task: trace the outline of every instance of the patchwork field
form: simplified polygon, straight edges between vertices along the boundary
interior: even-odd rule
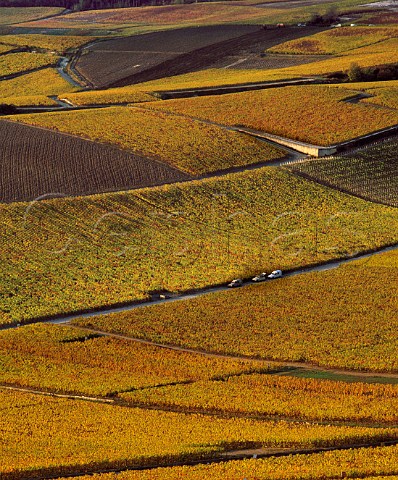
[[[196,175],[285,157],[285,153],[268,144],[241,134],[188,118],[173,116],[165,113],[139,108],[113,107],[106,109],[14,116],[13,119],[43,127],[49,128],[118,146],[143,156],[158,159],[189,174]]]
[[[25,104],[29,105],[29,100],[22,98],[15,103],[15,99],[22,97],[27,97],[32,98],[32,92],[34,92],[34,96],[50,96],[73,91],[77,89],[61,77],[55,69],[51,68],[46,68],[23,75],[21,75],[9,80],[4,80],[0,83],[1,101],[5,103],[18,104],[25,102]]]
[[[322,480],[327,476],[332,475],[337,479],[348,472],[352,475],[368,480],[394,480],[398,478],[396,464],[398,450],[397,446],[366,449],[353,450],[334,452],[325,452],[318,455],[301,455],[278,458],[260,459],[254,459],[216,464],[165,468],[141,472],[123,472],[123,480],[176,480],[182,478],[189,480],[200,480],[208,477],[214,480],[236,479],[244,475],[248,478],[264,478],[272,480],[297,480],[297,470],[304,480]],[[100,475],[78,477],[83,480],[117,480],[121,476],[114,474]]]
[[[63,11],[63,8],[39,7],[34,7],[14,8],[10,7],[6,8],[4,7],[0,7],[0,24],[3,25],[16,24],[14,23],[26,22],[42,18],[60,13]]]
[[[320,160],[314,160],[297,164],[291,167],[293,171],[320,182],[369,200],[379,202],[398,207],[398,140],[395,138],[355,152]]]
[[[1,299],[2,323],[22,321],[37,317],[115,303],[147,298],[150,291],[159,290],[177,291],[230,281],[231,277],[249,277],[262,270],[284,269],[343,256],[397,241],[398,212],[396,208],[372,204],[305,180],[278,169],[266,167],[261,169],[209,179],[155,188],[73,199],[61,198],[26,204],[1,205],[2,262],[0,270],[4,295]]]
[[[225,451],[257,447],[306,447],[333,446],[398,439],[398,429],[375,429],[359,427],[346,427],[330,426],[326,429],[318,425],[267,422],[245,419],[224,419],[210,416],[188,415],[127,408],[91,402],[82,402],[66,399],[43,397],[1,389],[0,398],[2,408],[7,410],[7,420],[2,415],[0,423],[6,447],[0,453],[2,479],[8,480],[23,480],[43,476],[102,471],[111,468],[121,469],[131,466],[167,465],[171,462],[210,457]]]
[[[271,48],[269,51],[274,53],[314,55],[315,54],[336,54],[352,50],[384,41],[398,36],[398,28],[370,27],[345,27],[343,28],[337,28],[306,37],[284,43]]]
[[[325,366],[361,370],[398,372],[397,358],[393,353],[397,348],[397,339],[394,333],[398,298],[395,293],[398,279],[398,253],[395,251],[352,263],[328,272],[316,272],[252,286],[237,291],[213,293],[199,298],[173,303],[150,306],[137,310],[104,317],[77,320],[76,324],[101,330],[124,334],[168,344],[182,345],[209,351],[254,356],[266,359],[306,362]],[[352,225],[353,234],[356,228]]]
[[[398,405],[398,386],[340,382],[321,380],[292,378],[284,375],[289,373],[282,370],[281,375],[254,374],[250,375],[231,376],[225,379],[212,381],[198,381],[190,384],[162,386],[155,389],[143,389],[120,394],[120,396],[134,405],[179,409],[183,411],[211,412],[221,414],[240,415],[304,419],[314,421],[337,421],[374,422],[378,424],[397,424],[398,417],[395,413]]]
[[[293,38],[303,36],[309,31],[320,31],[319,27],[303,29],[288,27],[282,30],[275,28],[264,30],[255,25],[251,26],[224,25],[215,27],[200,27],[171,30],[112,40],[95,44],[85,51],[77,63],[77,70],[96,86],[122,86],[203,69],[232,55],[245,55],[246,51],[255,51],[262,52],[267,48]],[[111,67],[115,62],[119,65],[117,69]]]
[[[107,146],[62,134],[2,120],[0,124],[2,142],[0,175],[1,183],[0,202],[10,202],[32,200],[43,195],[57,196],[76,195],[134,188],[187,179],[185,174],[165,164]]]
[[[35,53],[15,53],[7,55],[0,56],[0,77],[6,76],[22,72],[29,71],[56,64],[58,60],[57,56],[49,54]]]
[[[76,11],[46,8],[0,8],[0,79],[0,105],[0,225],[0,476],[1,480],[82,479],[319,480],[344,478],[397,479],[398,405],[398,294],[398,218],[397,137],[327,158],[315,160],[235,131],[244,127],[326,146],[398,124],[398,85],[397,74],[398,24],[393,5],[363,5],[363,0],[256,0],[241,0],[173,5]],[[169,100],[173,90],[312,78],[318,83],[296,86],[267,85],[265,89],[243,93],[179,92],[196,98]],[[246,279],[281,268],[284,277],[231,290],[225,286],[234,278]],[[390,250],[353,260],[353,256],[386,248]],[[91,8],[93,2],[84,0],[69,9]],[[10,105],[29,107],[10,116]],[[328,263],[338,259],[344,262],[339,268]],[[52,106],[47,112],[29,106]]]
[[[217,96],[172,100],[148,104],[150,108],[178,113],[203,119],[227,125],[238,125],[319,145],[329,145],[363,135],[398,123],[398,110],[382,110],[371,105],[353,104],[344,101],[357,93],[327,86],[312,85],[310,86],[294,86]]]
[[[93,41],[95,37],[86,36],[60,35],[30,34],[26,34],[24,35],[4,35],[0,36],[0,43],[15,46],[26,46],[50,50],[53,50],[59,53],[63,53],[68,50],[72,49]]]
[[[67,327],[62,328],[52,325],[38,324],[27,328],[0,332],[0,383],[61,393],[71,393],[87,395],[113,396],[120,392],[144,389],[161,385],[227,377],[244,373],[267,371],[271,368],[266,363],[207,357],[202,355],[173,351],[120,339],[104,337]]]

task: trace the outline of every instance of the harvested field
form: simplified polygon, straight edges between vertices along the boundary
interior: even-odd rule
[[[354,153],[306,162],[292,166],[291,170],[322,183],[369,200],[378,202],[393,206],[398,207],[398,137],[358,151]]]
[[[266,49],[283,42],[321,31],[317,28],[299,28],[273,29],[263,30],[256,26],[224,26],[187,28],[147,34],[98,43],[87,49],[77,62],[76,69],[97,87],[112,86],[122,86],[185,73],[202,69],[229,56],[239,56],[251,51],[262,52]],[[119,66],[116,70],[115,64]]]
[[[0,155],[0,202],[10,202],[31,200],[41,195],[55,192],[67,195],[78,195],[128,189],[161,184],[186,179],[186,175],[169,166],[104,145],[41,129],[0,120],[0,136],[2,144]]]

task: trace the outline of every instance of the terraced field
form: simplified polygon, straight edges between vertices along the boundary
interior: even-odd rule
[[[398,207],[398,140],[395,138],[355,152],[323,159],[310,161],[297,164],[291,167],[293,171],[322,183],[369,200]]]
[[[107,146],[77,138],[2,120],[0,124],[0,131],[2,142],[0,175],[1,183],[0,202],[11,202],[32,200],[43,195],[57,196],[76,195],[134,188],[187,179],[187,175],[165,164]]]

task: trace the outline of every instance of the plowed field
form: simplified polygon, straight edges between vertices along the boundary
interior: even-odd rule
[[[199,70],[231,56],[245,57],[247,51],[262,52],[268,48],[283,42],[320,31],[316,28],[293,28],[263,30],[256,26],[222,25],[224,26],[186,28],[135,36],[98,43],[83,52],[75,67],[96,87],[115,86],[123,86]]]
[[[113,147],[29,126],[16,124],[0,120],[0,137],[2,147],[0,153],[0,202],[9,202],[31,200],[45,194],[58,193],[69,195],[79,195],[156,185],[186,179],[186,175],[171,167],[161,163],[119,150]]]

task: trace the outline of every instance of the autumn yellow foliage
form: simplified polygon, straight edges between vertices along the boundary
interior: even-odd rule
[[[310,273],[263,284],[249,286],[238,291],[213,293],[197,298],[169,304],[149,306],[141,309],[112,315],[105,319],[101,317],[78,320],[77,324],[143,338],[216,352],[254,356],[269,359],[305,362],[327,366],[362,370],[398,372],[398,362],[394,353],[398,347],[397,338],[394,334],[397,320],[395,313],[398,307],[398,299],[395,293],[398,280],[398,254],[396,250],[390,253],[381,254],[372,262],[368,259],[358,263],[349,264],[336,270]],[[333,224],[336,217],[331,217],[329,225]],[[325,230],[321,229],[317,232],[321,236]],[[350,223],[349,217],[342,213],[346,220]],[[384,268],[379,268],[378,260]]]
[[[333,446],[380,441],[398,438],[398,431],[394,429],[377,429],[358,427],[332,426],[327,427],[300,423],[268,422],[245,419],[226,419],[209,416],[189,415],[121,407],[92,402],[87,402],[41,396],[0,389],[0,404],[7,414],[0,417],[3,446],[0,452],[0,473],[5,480],[41,478],[47,473],[59,476],[69,473],[100,471],[109,468],[123,469],[129,466],[150,465],[164,465],[174,461],[182,461],[188,458],[205,458],[224,451],[255,446],[301,448],[299,447]]]

